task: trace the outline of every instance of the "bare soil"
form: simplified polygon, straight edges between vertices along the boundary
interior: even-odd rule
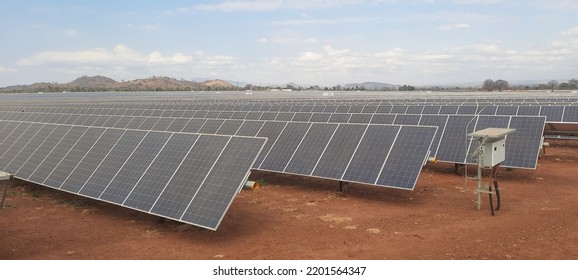
[[[264,179],[265,185],[258,190],[244,190],[237,196],[217,231],[210,231],[52,189],[19,181],[9,188],[4,208],[0,210],[0,259],[32,260],[37,259],[242,259],[252,260],[259,259],[405,259],[578,259],[578,143],[567,141],[549,141],[551,145],[541,159],[536,170],[502,170],[498,177],[502,196],[502,208],[491,216],[486,195],[482,211],[475,210],[473,200],[475,183],[455,174],[451,164],[428,164],[421,174],[415,191],[408,191],[354,184],[350,184],[346,193],[341,193],[335,181],[269,173],[253,172],[251,180]]]

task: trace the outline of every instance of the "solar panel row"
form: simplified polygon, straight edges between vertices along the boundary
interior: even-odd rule
[[[509,135],[505,166],[523,168],[535,168],[546,118],[550,121],[578,121],[578,106],[571,106],[568,99],[561,98],[551,102],[563,105],[541,106],[543,99],[520,100],[515,98],[495,100],[489,98],[387,99],[377,96],[322,99],[285,96],[286,99],[222,97],[215,95],[198,99],[177,97],[168,99],[113,102],[116,98],[112,95],[104,103],[44,103],[37,105],[0,106],[0,123],[0,169],[14,172],[16,177],[43,185],[211,229],[217,228],[236,194],[248,177],[250,168],[261,170],[406,189],[414,189],[419,174],[430,152],[440,161],[455,163],[475,163],[470,157],[475,145],[465,138],[467,133],[489,127],[517,128],[516,133]]]
[[[139,119],[136,123],[133,117],[106,116],[68,115],[21,113],[10,116],[9,120],[24,120],[17,117],[24,117],[31,122],[43,120],[95,127],[111,127],[127,129],[136,129],[144,131],[153,130],[210,134],[218,134],[257,137],[265,137],[269,140],[256,160],[253,169],[287,173],[397,188],[413,189],[422,166],[427,158],[438,127],[426,126],[422,127],[395,125],[348,124],[297,122],[255,121],[207,119],[148,118]],[[380,171],[394,164],[398,164],[411,175],[405,179],[389,177],[384,174],[380,177],[350,175],[364,172],[365,165],[357,165],[364,160],[366,165],[378,166]],[[415,161],[395,162],[396,158],[389,158],[388,153],[407,143],[413,143],[409,148]],[[365,157],[355,152],[360,151],[379,151],[389,151],[383,157],[373,158],[369,152]],[[396,138],[400,142],[370,140],[374,137],[388,138],[399,133],[402,138]],[[405,139],[408,130],[414,132],[409,134],[416,139]],[[354,165],[347,164],[352,157]],[[1,119],[7,117],[0,114]]]
[[[430,115],[434,114],[449,115],[457,114],[462,115],[500,115],[509,116],[513,115],[522,116],[547,116],[546,122],[559,122],[578,123],[578,106],[572,105],[535,105],[531,106],[525,105],[489,105],[485,106],[469,105],[358,105],[346,105],[310,106],[306,105],[277,105],[267,106],[263,105],[257,106],[253,105],[237,106],[231,105],[209,109],[194,109],[182,110],[173,108],[157,109],[135,109],[128,106],[124,108],[93,108],[57,107],[19,109],[18,111],[66,114],[86,114],[151,117],[175,117],[198,118],[243,119],[292,121],[313,121],[343,114],[355,115],[360,114],[421,114]],[[16,111],[16,107],[11,109],[5,108],[9,111]]]
[[[163,109],[179,107],[183,110],[194,110],[198,109],[209,110],[220,110],[225,107],[238,106],[242,107],[250,104],[250,107],[257,104],[266,105],[310,105],[314,106],[335,105],[476,105],[480,106],[491,105],[575,105],[578,101],[574,94],[563,96],[550,93],[546,95],[539,93],[535,95],[524,93],[517,96],[491,95],[476,95],[469,92],[467,97],[462,93],[451,93],[454,95],[445,95],[438,93],[419,94],[413,93],[374,94],[370,92],[352,94],[342,93],[338,96],[327,98],[310,92],[301,94],[285,95],[276,94],[274,95],[260,94],[255,97],[236,94],[223,94],[219,95],[201,94],[173,95],[165,93],[161,96],[145,95],[130,96],[127,100],[123,95],[113,94],[106,96],[90,95],[91,98],[83,98],[84,102],[80,101],[72,102],[68,97],[65,104],[77,106],[83,108],[102,108],[102,102],[106,102],[106,108],[125,107],[129,105],[136,108],[145,109]],[[56,107],[64,104],[53,103],[47,104],[44,100],[38,106],[47,106]],[[50,101],[64,101],[57,96],[52,96]],[[94,99],[99,102],[94,102],[90,100]]]
[[[541,147],[545,117],[517,116],[486,116],[464,115],[420,115],[386,114],[320,114],[314,121],[335,124],[351,122],[357,124],[377,124],[434,126],[439,128],[431,146],[431,155],[437,158],[440,162],[461,163],[473,163],[468,158],[470,143],[466,143],[466,133],[489,127],[517,128],[517,132],[508,137],[508,146],[513,148],[507,150],[506,161],[502,164],[507,167],[536,169],[537,163],[537,157]],[[20,113],[0,114],[0,119],[33,121],[62,122],[82,125],[166,131],[234,135],[268,137],[270,141],[265,148],[265,153],[273,145],[288,121],[277,121],[226,119],[213,119],[146,117],[51,114]],[[281,171],[260,165],[266,154],[261,154],[258,159],[254,168]],[[289,140],[284,140],[278,145],[290,145],[297,141],[292,134],[286,134]],[[299,173],[303,175],[313,175],[309,173],[305,174]]]
[[[225,214],[233,198],[244,184],[254,161],[266,142],[265,138],[150,131],[57,124],[9,121],[0,121],[0,169],[13,173],[17,178],[141,211],[211,229],[216,230]]]

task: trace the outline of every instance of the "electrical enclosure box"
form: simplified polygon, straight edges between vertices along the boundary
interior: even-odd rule
[[[515,131],[515,129],[503,128],[487,128],[468,134],[468,137],[472,138],[476,138],[484,144],[479,148],[482,156],[482,166],[485,168],[490,168],[495,166],[501,163],[505,160],[505,139],[507,135]]]
[[[483,154],[483,167],[489,168],[497,165],[501,163],[505,160],[505,139],[504,138],[500,139],[495,139],[489,140],[482,145],[481,150]]]

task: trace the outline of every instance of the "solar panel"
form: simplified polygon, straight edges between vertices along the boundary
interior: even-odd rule
[[[216,230],[234,197],[246,181],[251,167],[266,142],[264,138],[148,131],[37,123],[0,121],[0,129],[16,126],[11,134],[0,134],[0,142],[11,145],[0,162],[8,166],[17,178],[130,208],[211,229]],[[26,136],[25,142],[18,140]]]
[[[249,175],[249,169],[253,163],[254,158],[261,150],[265,139],[259,138],[247,138],[231,137],[225,148],[220,152],[218,160],[214,163],[209,172],[202,182],[202,186],[190,202],[181,219],[194,224],[201,224],[214,229],[219,225],[230,205],[235,195],[240,191]]]
[[[440,105],[426,105],[428,106],[424,106],[424,108],[422,112],[424,114],[439,114],[441,107]]]
[[[86,139],[80,143],[81,145],[78,152],[81,157],[81,160],[77,162],[71,162],[70,165],[74,165],[72,170],[60,171],[64,173],[61,178],[65,180],[52,182],[51,186],[58,186],[62,189],[71,192],[78,193],[99,166],[102,161],[112,149],[124,133],[124,130],[112,129],[106,129],[102,131],[93,129],[89,129],[89,133],[100,134],[98,138],[94,139]]]
[[[42,183],[51,186],[56,186],[61,187],[73,171],[83,159],[96,142],[106,130],[105,128],[100,128],[92,127],[85,132],[78,140],[66,155],[61,160],[55,168]]]
[[[162,193],[154,203],[151,209],[163,216],[179,219],[187,208],[191,200],[199,190],[204,179],[210,170],[212,166],[217,160],[220,153],[227,144],[228,139],[224,138],[212,139],[207,135],[203,135],[197,138],[194,146],[196,149],[188,151],[188,155],[181,163],[176,173],[172,177],[169,183],[163,184],[164,189]],[[191,184],[188,182],[199,182],[196,184]]]
[[[497,110],[497,106],[493,105],[485,105],[487,106],[483,106],[479,107],[477,111],[479,115],[496,115]]]
[[[353,123],[366,124],[370,123],[373,115],[371,114],[353,114],[349,119],[348,123]]]
[[[432,147],[432,155],[436,157],[439,161],[445,162],[462,163],[467,156],[466,152],[471,145],[469,144],[463,144],[463,138],[461,132],[452,130],[461,124],[452,123],[456,122],[455,118],[476,118],[472,115],[455,115],[460,117],[454,117],[454,115],[434,115],[376,114],[327,114],[323,113],[323,115],[331,115],[330,119],[336,117],[349,121],[353,118],[358,118],[355,121],[377,124],[392,124],[395,120],[395,124],[412,125],[431,125],[438,126],[440,129],[436,135]],[[262,137],[270,129],[269,126],[280,126],[268,122],[258,121],[243,121],[237,132],[232,132],[234,126],[231,120],[209,119],[187,119],[187,124],[182,131],[196,133],[202,127],[212,127],[208,123],[215,125],[221,124],[222,127],[217,128],[214,125],[212,130],[200,131],[202,132],[232,135],[251,136],[255,136],[262,128],[265,123],[269,123],[261,134]],[[529,149],[528,154],[533,154],[539,149],[541,136],[533,134],[526,136],[535,138],[525,140],[533,144],[523,146]],[[9,117],[18,121],[21,118],[29,118],[29,115],[34,113],[18,113]],[[521,168],[525,168],[536,165],[537,159],[530,162],[526,162],[520,166],[514,165],[508,167]],[[279,129],[269,133],[268,137],[277,137],[281,130]],[[450,116],[453,121],[449,125],[452,127],[446,131],[445,127]],[[166,123],[172,123],[181,119],[167,118]],[[262,154],[257,161],[259,165],[265,157]],[[492,116],[486,117],[499,119],[507,116]],[[272,143],[268,143],[265,149],[268,151]],[[477,119],[469,126],[475,125],[478,121]],[[158,126],[160,130],[170,129]],[[531,125],[533,126],[539,125],[539,121]],[[478,107],[479,110],[483,110],[487,107]],[[522,132],[530,127],[522,128]],[[372,116],[369,122],[367,116]],[[117,124],[123,121],[121,117]],[[519,164],[518,160],[512,164]],[[541,128],[531,128],[535,130]],[[217,129],[216,133],[213,129]],[[515,136],[514,139],[520,136]]]
[[[376,181],[376,184],[382,184],[386,182],[406,189],[413,189],[416,183],[420,170],[416,166],[424,165],[428,155],[430,145],[437,129],[436,127],[403,126],[397,136],[394,144],[382,168],[379,176]]]
[[[308,122],[311,118],[313,114],[314,113],[304,113],[298,112],[300,113],[295,113],[294,117],[293,117],[292,121],[295,121]]]
[[[67,125],[57,125],[51,133],[47,133],[43,135],[41,130],[36,136],[44,138],[44,141],[38,146],[34,152],[29,158],[19,169],[15,171],[19,178],[24,180],[28,180],[35,170],[41,165],[52,150],[65,135],[69,131],[71,127]]]
[[[160,196],[166,188],[166,184],[171,180],[184,159],[187,155],[187,151],[194,145],[198,137],[191,137],[187,135],[179,134],[175,134],[170,137],[147,170],[130,191],[123,202],[123,205],[139,209],[151,209]]]
[[[541,106],[519,106],[516,115],[538,116],[540,115],[540,112]]]
[[[144,138],[146,131],[138,131],[128,130],[121,133],[123,133],[115,144],[111,149],[106,151],[106,155],[101,163],[99,162],[87,181],[81,186],[79,193],[91,197],[99,198],[110,182],[114,178],[116,174],[123,166],[126,161]]]
[[[381,164],[375,164],[385,162],[390,151],[390,149],[377,148],[378,147],[393,147],[393,144],[401,128],[400,126],[371,126],[366,129],[363,139],[362,138],[354,155],[352,156],[347,168],[343,175],[342,179],[346,181],[364,182],[370,184],[375,184],[381,170]]]
[[[327,178],[340,178],[344,173],[351,158],[355,152],[357,145],[360,141],[368,125],[351,125],[347,126],[339,125],[337,129],[321,157],[317,163],[312,173],[313,176]]]
[[[271,148],[277,140],[280,135],[287,124],[287,122],[265,122],[258,132],[257,137],[263,137],[268,139],[267,143],[263,149],[262,153],[258,156],[254,166],[260,166],[266,156]]]
[[[312,124],[310,123],[289,122],[286,126],[266,155],[264,160],[258,168],[261,169],[265,169],[273,171],[283,171],[295,151],[303,139],[305,135],[309,130]]]
[[[333,113],[335,114],[331,114],[329,119],[328,122],[333,123],[348,123],[349,119],[351,116],[350,114],[342,113]]]
[[[440,145],[436,154],[436,159],[443,162],[462,163],[465,161],[467,154],[469,143],[467,143],[466,135],[474,131],[475,128],[476,116],[460,115],[450,115],[445,127],[443,135],[440,141]]]
[[[7,137],[8,142],[4,141],[2,150],[0,150],[1,157],[0,164],[0,169],[13,173],[21,167],[23,163],[22,160],[28,159],[29,156],[35,151],[37,146],[41,144],[40,138],[34,138],[35,135],[39,132],[43,125],[41,124],[33,124],[28,126],[26,130],[22,132],[21,137],[11,139]],[[15,156],[21,154],[21,157],[15,159]],[[32,146],[26,146],[31,142],[32,142]],[[38,139],[34,141],[32,141],[33,139]]]
[[[302,140],[299,146],[292,155],[291,159],[282,172],[297,174],[311,174],[318,160],[321,156],[330,140],[335,132],[338,124],[313,123],[309,131]]]
[[[397,115],[395,119],[394,124],[409,125],[418,125],[420,120],[422,116],[420,115]]]
[[[578,107],[576,106],[565,106],[563,115],[562,120],[564,122],[577,123],[578,121]]]
[[[537,160],[542,144],[541,136],[543,135],[545,117],[535,117],[513,116],[512,115],[508,128],[515,128],[516,132],[511,134],[506,137],[506,157],[503,166],[510,167],[512,166],[524,168],[535,169],[537,164]]]
[[[376,124],[393,124],[395,120],[397,115],[393,114],[374,114],[372,117],[371,122],[369,123]]]
[[[138,135],[134,138],[142,139],[137,146],[127,158],[117,172],[111,172],[115,176],[106,184],[102,184],[106,187],[102,191],[99,197],[100,199],[120,204],[124,201],[132,189],[140,179],[143,174],[145,174],[149,166],[163,147],[171,135],[167,133],[155,132],[150,131],[143,136]],[[109,158],[113,155],[109,153]],[[129,130],[124,136],[128,135]]]
[[[0,153],[2,153],[2,157],[9,149],[22,135],[26,131],[30,125],[29,123],[24,123],[19,122],[7,124],[2,135],[4,137],[0,142]]]
[[[515,115],[517,114],[518,106],[504,105],[499,105],[496,112],[496,115]]]
[[[196,133],[201,129],[207,120],[205,119],[190,119],[189,121],[181,131],[183,132]]]
[[[80,127],[74,126],[69,129],[67,133],[60,138],[58,143],[54,146],[48,155],[44,160],[29,177],[28,180],[36,182],[42,182],[50,175],[52,171],[60,162],[81,137],[88,129],[87,127]]]
[[[475,131],[490,127],[516,128],[516,132],[507,136],[506,141],[507,145],[506,154],[506,159],[501,166],[508,167],[531,169],[535,169],[537,164],[538,154],[541,148],[545,117],[537,116],[482,116],[450,115],[437,151],[436,157],[437,161],[455,163],[474,163],[474,159],[468,157],[473,151],[473,143],[465,138],[465,134]]]

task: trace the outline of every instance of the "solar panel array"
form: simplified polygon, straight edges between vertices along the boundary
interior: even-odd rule
[[[304,94],[256,94],[256,96],[182,93],[167,95],[145,93],[125,95],[112,94],[76,96],[72,99],[34,97],[27,101],[15,100],[0,107],[0,169],[14,172],[16,177],[43,185],[211,229],[217,228],[233,199],[248,177],[250,169],[260,170],[412,190],[428,155],[447,163],[475,163],[470,156],[476,144],[465,137],[470,132],[489,127],[516,128],[516,133],[507,136],[506,160],[503,166],[535,169],[546,122],[552,124],[550,128],[565,129],[578,122],[578,98],[567,96],[545,98],[535,95],[502,98],[483,94],[469,98],[450,93],[409,97],[404,94],[388,96],[367,94],[363,96],[347,95],[325,98]]]
[[[238,120],[137,117],[107,116],[53,114],[19,113],[8,115],[0,113],[0,119],[24,121],[41,121],[98,127],[106,127],[210,134],[233,135],[251,137],[263,137],[269,140],[253,165],[253,169],[323,178],[397,188],[410,189],[414,188],[420,170],[428,156],[438,127],[391,124],[352,124]],[[413,176],[405,177],[378,177],[382,168],[388,168],[393,164],[397,164]],[[399,161],[393,156],[399,148],[412,150],[413,160]],[[357,164],[361,161],[366,161],[365,165],[375,166],[379,169],[374,178],[370,176],[354,176],[348,175],[366,172],[366,166]],[[362,157],[362,151],[387,152],[381,157],[372,157],[371,152]],[[391,141],[379,141],[387,138],[391,138]],[[328,168],[334,171],[328,172]],[[353,164],[349,165],[350,160]]]
[[[535,116],[509,116],[443,115],[389,114],[360,114],[338,113],[331,114],[319,113],[316,117],[310,118],[309,121],[344,125],[348,123],[353,124],[370,124],[434,126],[439,128],[431,146],[431,156],[442,162],[457,163],[474,163],[468,156],[471,143],[466,143],[465,132],[486,128],[490,125],[508,128],[517,128],[517,133],[508,136],[508,144],[517,148],[507,149],[507,157],[503,165],[507,167],[535,169],[537,165],[538,155],[541,148],[545,117]],[[53,113],[0,112],[0,119],[36,121],[47,120],[51,122],[122,128],[151,129],[166,131],[235,135],[267,137],[271,139],[277,139],[282,131],[290,121],[273,121],[245,119],[209,119],[162,117],[123,116],[111,115],[88,115]],[[281,171],[277,166],[273,167],[261,165],[265,154],[259,157],[254,169]],[[269,142],[263,151],[268,151],[275,142]],[[314,176],[309,173],[297,173],[301,175]],[[277,145],[285,145],[287,142],[281,142]],[[387,148],[375,146],[374,149]],[[290,137],[295,136],[284,133]],[[329,177],[336,180],[340,178]],[[234,116],[235,112],[228,116]],[[281,136],[282,140],[287,136]],[[292,148],[281,148],[285,150]]]
[[[235,195],[244,184],[252,164],[266,142],[265,138],[150,131],[32,122],[0,121],[0,170],[10,171],[17,178],[65,191],[172,219],[211,229],[217,229]]]
[[[93,105],[85,108],[81,106],[73,107],[33,106],[24,108],[4,107],[0,109],[6,111],[18,111],[67,114],[86,114],[132,116],[159,117],[214,118],[227,119],[243,119],[295,121],[314,121],[318,118],[341,114],[401,114],[452,115],[456,114],[479,115],[492,115],[545,116],[548,123],[578,123],[578,105],[366,105],[284,105],[254,104],[250,103],[246,105],[200,105],[148,106],[124,105],[111,108],[101,105]]]

